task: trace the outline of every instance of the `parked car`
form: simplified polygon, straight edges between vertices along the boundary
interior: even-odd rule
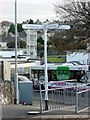
[[[29,81],[31,80],[26,77],[27,76],[18,75],[18,80],[21,81]]]

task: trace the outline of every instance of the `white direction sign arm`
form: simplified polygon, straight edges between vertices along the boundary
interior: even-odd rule
[[[60,26],[56,29],[68,30],[70,29],[70,25],[58,25]]]
[[[70,25],[60,25],[57,23],[53,24],[48,24],[44,25],[36,24],[23,24],[22,27],[24,29],[31,29],[35,30],[36,28],[36,30],[43,29],[59,29],[57,30],[62,29],[66,29],[66,30],[70,29]]]
[[[58,23],[54,24],[45,24],[47,25],[43,24],[44,25],[36,24],[23,24],[22,27],[24,29],[37,29],[35,30],[44,29],[58,29],[59,25]]]
[[[34,31],[34,29],[38,30],[39,29],[43,29],[43,25],[33,24],[23,24],[22,27],[24,29],[33,29]]]
[[[56,23],[54,24],[48,24],[44,27],[47,29],[58,29],[59,25],[60,24]]]

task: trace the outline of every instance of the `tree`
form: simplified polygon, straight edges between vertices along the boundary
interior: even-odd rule
[[[18,23],[17,25],[17,29],[19,33],[20,32],[23,31],[22,24]]]
[[[63,4],[58,3],[55,5],[56,13],[61,16],[61,14],[64,20],[65,20],[65,24],[67,23],[71,25],[72,26],[73,26],[70,30],[66,31],[63,30],[63,31],[56,33],[55,34],[53,38],[51,38],[52,42],[54,41],[54,45],[57,49],[61,50],[74,49],[79,49],[84,48],[84,49],[86,48],[86,44],[88,40],[88,39],[90,36],[89,31],[90,33],[90,2],[80,2],[80,0],[76,0],[78,1],[76,3],[75,0],[68,0],[70,1],[66,2]],[[56,39],[55,37],[56,35]],[[56,46],[57,44],[57,48]]]
[[[40,50],[44,50],[44,45],[40,44],[37,44],[37,49]]]
[[[83,31],[85,39],[90,37],[90,33],[89,35],[90,29],[90,2],[86,2],[82,1],[81,3],[81,0],[77,0],[77,3],[75,0],[71,1],[73,0],[69,0],[68,2],[64,2],[66,3],[62,5],[62,4],[57,3],[57,5],[55,5],[56,11],[56,13],[63,16],[63,19],[64,17],[67,21],[68,20],[73,23],[74,27],[74,29],[77,28],[75,29],[83,30],[84,32]]]
[[[41,52],[40,54],[40,58],[44,57],[44,52]]]
[[[75,43],[76,44],[75,42],[73,47],[73,43],[72,45],[73,42],[72,41],[74,40],[73,33],[72,35],[70,31],[57,31],[59,32],[55,32],[54,36],[50,38],[53,46],[55,46],[56,49],[60,51],[62,51],[74,48],[76,47]]]
[[[54,46],[57,50],[62,51],[69,50],[82,49],[86,49],[87,45],[85,40],[81,40],[83,39],[83,35],[79,35],[78,35],[78,31],[74,32],[76,31],[73,29],[69,29],[71,30],[65,30],[67,31],[63,30],[57,31],[53,34],[55,35],[51,37],[50,40],[52,44],[52,46]],[[80,34],[80,31],[79,33]]]
[[[34,24],[34,22],[31,18],[28,23],[29,24]]]
[[[11,33],[15,34],[15,25],[12,23],[10,27],[8,32],[12,32]],[[17,26],[17,31],[19,32],[23,31],[22,24],[18,23]]]
[[[22,40],[19,40],[17,44],[18,44],[18,47],[22,48],[26,48],[26,42]]]
[[[44,41],[41,36],[37,39],[37,43],[44,45]]]
[[[18,40],[17,44],[18,48],[26,48],[26,42],[22,40],[18,39]],[[14,40],[12,41],[7,42],[7,47],[10,48],[15,48],[15,41]]]
[[[15,34],[15,25],[12,23],[8,31],[8,32],[12,32],[11,33]]]
[[[10,48],[15,48],[15,41],[14,40],[12,41],[7,42],[7,47]]]

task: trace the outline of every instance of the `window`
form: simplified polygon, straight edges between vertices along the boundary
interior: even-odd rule
[[[27,54],[26,50],[24,53],[25,54]]]

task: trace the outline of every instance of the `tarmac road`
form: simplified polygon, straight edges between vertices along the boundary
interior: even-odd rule
[[[73,112],[72,106],[71,108],[64,108],[63,110],[63,108],[59,110],[56,111],[46,112],[42,114],[38,113],[39,114],[29,114],[28,116],[28,112],[31,111],[38,111],[39,113],[39,108],[37,108],[32,105],[31,106],[27,105],[2,105],[2,120],[20,120],[18,119],[23,120],[90,120],[88,110],[84,110],[86,111],[79,113],[81,114],[76,114],[74,110]]]

